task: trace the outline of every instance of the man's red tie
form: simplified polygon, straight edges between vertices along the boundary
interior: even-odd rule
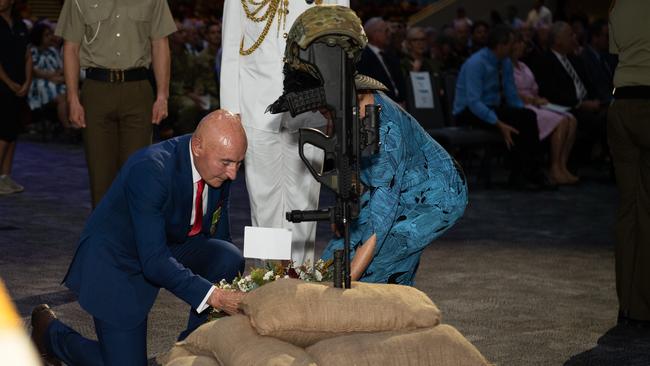
[[[197,182],[198,183],[197,192],[195,203],[195,219],[193,224],[187,236],[193,236],[197,234],[201,231],[202,227],[203,213],[203,208],[202,199],[205,183],[206,182],[202,179]]]

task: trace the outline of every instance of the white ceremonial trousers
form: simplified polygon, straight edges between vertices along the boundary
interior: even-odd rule
[[[320,185],[311,175],[298,155],[298,127],[322,127],[326,120],[318,113],[306,113],[294,119],[287,113],[273,115],[264,111],[283,93],[283,60],[286,42],[285,37],[297,17],[312,5],[303,0],[288,0],[288,11],[285,27],[278,28],[277,15],[264,41],[252,54],[244,56],[239,54],[240,44],[243,38],[244,49],[248,49],[258,38],[266,22],[253,22],[246,17],[241,0],[225,0],[222,31],[222,58],[220,94],[221,108],[240,114],[248,139],[248,148],[245,159],[245,173],[250,202],[253,226],[292,229],[292,260],[300,265],[309,259],[313,264],[316,223],[310,222],[295,224],[288,222],[285,217],[286,210],[312,210],[318,207]],[[308,145],[305,150],[318,170],[322,164],[322,152]],[[327,0],[323,3],[349,6],[349,1]]]

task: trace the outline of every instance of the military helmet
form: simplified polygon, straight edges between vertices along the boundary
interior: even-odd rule
[[[266,110],[275,113],[289,111],[292,116],[328,105],[328,100],[333,101],[340,95],[341,86],[332,87],[343,73],[350,72],[349,78],[354,78],[355,66],[367,44],[367,39],[360,20],[351,8],[335,5],[323,5],[310,8],[300,15],[293,24],[287,36],[284,61],[284,93]],[[338,54],[342,56],[349,68],[345,72]]]
[[[338,46],[345,50],[348,56],[356,63],[360,57],[362,51],[368,42],[367,38],[360,20],[353,10],[347,7],[336,5],[322,5],[309,8],[296,19],[287,36],[284,61],[291,68],[300,70],[305,68],[299,57],[300,49],[304,50],[314,43],[319,42],[332,46]]]

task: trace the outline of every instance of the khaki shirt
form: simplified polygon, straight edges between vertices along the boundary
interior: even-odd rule
[[[633,86],[650,86],[650,29],[647,25],[650,8],[650,2],[646,0],[627,0],[616,2],[610,14],[609,21],[609,37],[610,52],[618,54],[619,60],[614,77],[614,87]]]
[[[81,68],[92,67],[112,69],[128,69],[138,67],[148,67],[151,63],[151,40],[159,39],[167,36],[177,30],[166,0],[65,0],[58,22],[55,34],[62,37],[67,41],[80,44],[80,64]]]

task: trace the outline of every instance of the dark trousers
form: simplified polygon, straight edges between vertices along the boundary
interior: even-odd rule
[[[141,148],[151,144],[153,131],[151,120],[154,96],[150,81],[146,80],[118,83],[105,82],[87,79],[83,84],[81,92],[81,102],[85,111],[86,127],[83,132],[85,152],[90,181],[90,188],[93,207],[97,206],[99,202],[110,186],[119,169],[132,153]]]
[[[610,106],[608,116],[608,136],[620,197],[616,223],[616,247],[615,251],[616,285],[620,312],[623,316],[637,320],[650,321],[650,100],[636,99],[617,100]]]
[[[46,343],[53,354],[70,366],[82,365],[101,366],[114,365],[118,366],[147,365],[146,337],[147,333],[147,318],[141,323],[126,329],[116,327],[99,319],[94,318],[96,332],[98,341],[85,338],[71,328],[56,319],[48,329]],[[240,251],[231,243],[215,239],[208,239],[202,236],[197,236],[182,244],[170,246],[174,258],[195,273],[214,283],[224,279],[229,281],[244,270],[244,261]],[[207,320],[208,310],[198,314],[195,309],[190,309],[187,327],[177,339],[183,339]],[[119,299],[113,299],[116,306],[120,306]]]
[[[528,179],[536,179],[539,172],[539,163],[538,159],[540,150],[540,143],[536,117],[534,112],[525,108],[518,108],[506,106],[502,106],[494,109],[500,121],[505,123],[518,130],[519,134],[512,134],[514,144],[511,148],[509,153],[511,162],[511,179],[521,175]],[[467,108],[455,117],[460,124],[468,125],[477,128],[492,130],[497,130],[497,127],[482,120],[476,116]]]
[[[605,154],[608,150],[607,133],[607,108],[601,108],[601,110],[593,112],[592,111],[572,110],[571,112],[575,117],[577,121],[576,141],[570,157],[570,164],[572,168],[576,168],[592,160],[592,153],[596,144],[601,144]]]

